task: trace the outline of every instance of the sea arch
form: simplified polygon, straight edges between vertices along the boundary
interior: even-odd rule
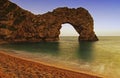
[[[97,41],[98,39],[94,32],[94,28],[93,25],[94,27],[94,22],[92,17],[89,12],[85,9],[84,8],[70,9],[66,7],[62,8],[58,8],[54,10],[52,11],[54,12],[50,12],[50,16],[49,18],[53,20],[49,20],[52,22],[48,25],[50,25],[50,28],[48,27],[50,31],[46,31],[50,34],[48,34],[48,39],[46,36],[46,41],[49,41],[49,39],[55,41],[59,40],[60,30],[62,26],[60,25],[67,23],[71,24],[76,31],[79,35],[78,40],[81,41]],[[48,15],[47,13],[46,15]]]
[[[62,26],[61,25],[65,23],[68,23],[72,25],[79,35],[78,40],[81,41],[97,41],[98,39],[94,31],[94,22],[92,17],[89,12],[85,9],[81,7],[79,8],[71,8],[63,7],[55,9],[53,11],[42,14],[36,15],[28,11],[21,8],[15,4],[11,2],[8,0],[3,0],[5,1],[0,1],[2,4],[1,8],[5,8],[0,12],[0,15],[2,15],[2,17],[0,20],[0,40],[4,42],[32,42],[49,41],[57,41],[59,40],[60,30]],[[15,8],[10,8],[13,7]]]

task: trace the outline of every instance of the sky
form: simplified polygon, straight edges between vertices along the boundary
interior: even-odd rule
[[[52,10],[58,7],[65,7],[74,8],[83,7],[89,11],[92,16],[94,20],[94,30],[96,34],[96,35],[101,36],[120,36],[120,0],[9,0],[15,3],[21,7],[29,11],[30,11],[35,14],[42,14]],[[62,24],[61,33],[62,36],[74,36],[78,35],[74,29],[70,24]]]

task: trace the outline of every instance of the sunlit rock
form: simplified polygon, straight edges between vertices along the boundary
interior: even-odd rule
[[[40,15],[35,15],[28,11],[21,8],[15,4],[7,0],[1,0],[0,3],[0,39],[1,40],[9,42],[31,42],[48,41],[58,41],[60,33],[61,25],[65,23],[69,23],[70,24],[75,28],[76,32],[78,32],[79,36],[79,41],[97,41],[98,39],[94,32],[94,23],[93,19],[87,10],[81,7],[76,9],[74,8],[68,8],[66,7],[54,9],[52,12],[48,12],[44,14]],[[67,29],[66,30],[67,32]]]

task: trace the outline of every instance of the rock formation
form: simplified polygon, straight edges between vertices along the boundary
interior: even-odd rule
[[[67,23],[71,24],[74,28],[79,34],[79,41],[83,40],[88,41],[97,41],[98,39],[95,34],[94,32],[93,23],[94,23],[93,19],[87,10],[81,7],[76,9],[74,8],[68,8],[66,7],[54,9],[52,12],[48,12],[44,14],[40,15],[35,15],[28,11],[21,8],[15,4],[11,2],[8,0],[0,0],[0,41],[13,42],[31,42],[48,41],[57,41],[59,40],[59,36],[61,27],[62,24]]]

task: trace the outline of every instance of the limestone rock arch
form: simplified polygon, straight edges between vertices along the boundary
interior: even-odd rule
[[[71,24],[74,28],[79,34],[79,36],[78,40],[81,41],[97,41],[98,39],[94,32],[94,23],[93,19],[90,14],[87,10],[81,7],[76,9],[74,8],[70,8],[64,7],[55,9],[51,12],[48,12],[44,14],[40,15],[35,15],[28,11],[21,8],[15,4],[11,2],[8,0],[1,0],[0,3],[1,4],[0,7],[0,41],[15,42],[31,42],[48,41],[58,41],[59,39],[60,32],[61,26],[62,24],[67,23]]]
[[[49,38],[47,39],[51,38],[56,37],[56,41],[59,37],[61,26],[62,24],[67,23],[71,24],[74,28],[79,34],[79,41],[97,41],[98,39],[95,34],[94,31],[94,27],[93,29],[94,24],[92,23],[94,23],[93,19],[90,14],[87,10],[81,7],[76,9],[72,8],[74,9],[72,9],[65,7],[63,8],[58,8],[54,10],[52,10],[54,11],[46,14],[44,15],[47,15],[48,14],[49,20],[46,20],[48,21],[50,20],[51,22],[47,25],[51,25],[47,28],[49,29],[48,34],[49,32],[48,36]],[[67,29],[66,30],[67,32]]]

